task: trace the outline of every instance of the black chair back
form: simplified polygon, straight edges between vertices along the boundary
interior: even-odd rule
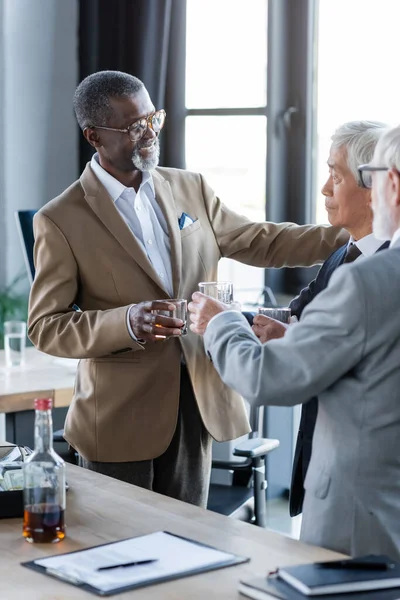
[[[33,256],[34,241],[33,228],[33,218],[37,210],[21,210],[15,212],[16,221],[25,263],[30,283],[32,284],[35,274],[35,270]]]

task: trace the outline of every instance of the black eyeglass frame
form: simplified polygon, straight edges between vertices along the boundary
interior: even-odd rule
[[[370,172],[388,171],[390,167],[386,167],[374,166],[367,163],[359,166],[358,169],[359,176],[362,186],[363,187],[367,189],[371,189],[371,185],[367,185],[365,181],[364,182],[364,177],[363,173]]]
[[[90,125],[90,128],[107,130],[119,132],[128,134],[131,141],[136,142],[140,141],[146,133],[148,127],[150,127],[157,136],[161,131],[164,126],[166,117],[166,111],[163,109],[159,109],[146,117],[142,117],[136,120],[132,123],[128,127],[124,129],[114,128],[103,126]],[[132,127],[139,123],[143,123],[143,129],[140,137],[133,139],[131,135]],[[158,130],[154,128],[153,121],[154,117],[161,115],[163,116],[162,124]]]

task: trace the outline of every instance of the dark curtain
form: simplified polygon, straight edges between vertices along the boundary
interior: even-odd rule
[[[88,75],[101,70],[119,70],[132,74],[143,81],[156,108],[164,108],[167,113],[167,122],[160,137],[161,147],[161,156],[160,165],[183,168],[185,160],[184,135],[185,100],[185,38],[186,0],[79,0],[79,67],[80,81]],[[82,171],[92,154],[92,148],[80,135],[80,168]]]

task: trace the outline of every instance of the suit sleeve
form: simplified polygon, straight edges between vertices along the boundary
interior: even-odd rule
[[[322,262],[331,255],[333,251],[347,242],[349,235],[340,228],[315,225],[298,225],[291,223],[253,222],[231,210],[220,201],[205,180],[201,177],[203,196],[206,206],[209,219],[222,256],[231,258],[246,264],[262,267],[284,267],[311,266]]]
[[[334,273],[327,289],[321,292],[305,310],[301,321],[290,326],[283,338],[261,344],[248,327],[246,321],[239,313],[227,312],[209,324],[204,337],[206,351],[210,353],[214,366],[225,383],[254,405],[275,405],[290,406],[306,402],[313,396],[317,396],[338,380],[358,363],[363,355],[366,335],[366,320],[365,297],[357,285],[356,272],[344,268]]]
[[[129,334],[126,320],[129,306],[106,310],[92,310],[77,312],[72,307],[77,300],[79,285],[79,272],[74,256],[62,232],[46,215],[39,213],[34,217],[34,230],[35,238],[34,257],[36,272],[29,300],[28,335],[37,348],[42,351],[57,356],[79,358],[94,358],[116,353],[124,349],[143,349],[141,345],[135,342]]]

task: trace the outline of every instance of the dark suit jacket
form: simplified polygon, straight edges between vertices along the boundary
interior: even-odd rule
[[[304,496],[304,482],[311,456],[312,446],[312,441],[318,410],[318,399],[315,397],[308,402],[302,405],[302,411],[294,458],[291,483],[289,509],[292,517],[302,512]],[[305,288],[300,293],[290,304],[293,316],[294,314],[299,320],[304,309],[313,299],[317,295],[326,288],[335,269],[343,263],[345,257],[347,245],[344,245],[332,254],[324,263],[320,269],[315,279]],[[383,250],[389,246],[389,242],[385,242],[378,250]]]

